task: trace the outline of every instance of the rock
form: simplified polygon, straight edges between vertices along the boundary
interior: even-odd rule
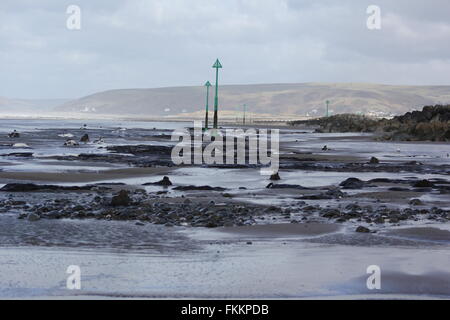
[[[272,174],[270,178],[271,181],[276,181],[281,180],[281,179],[278,172],[273,174]]]
[[[32,221],[32,222],[40,220],[42,218],[37,214],[33,213],[29,213],[31,214],[28,214],[27,219],[28,221]]]
[[[81,137],[80,142],[86,143],[90,142],[89,135],[87,134],[85,134]]]
[[[118,195],[114,196],[111,201],[111,205],[114,206],[127,206],[131,203],[131,199],[129,196],[129,192],[125,190],[121,190]]]
[[[398,223],[400,221],[398,217],[390,217],[389,222],[392,223]]]
[[[413,186],[413,187],[418,188],[430,188],[434,187],[434,184],[428,180],[424,179],[414,183]]]
[[[79,143],[72,139],[68,139],[64,144],[64,146],[75,147],[75,146],[79,146]]]
[[[409,201],[409,204],[413,206],[419,206],[423,205],[423,202],[419,199],[411,199],[413,200]]]
[[[136,222],[135,225],[140,226],[145,226],[145,224],[141,222]]]
[[[119,153],[138,155],[165,155],[170,156],[172,152],[172,147],[167,146],[149,145],[125,145],[121,146],[107,146],[107,150],[112,152]]]
[[[364,187],[365,185],[364,181],[361,180],[357,178],[353,178],[349,178],[339,184],[339,185],[345,189],[360,189]]]
[[[172,183],[169,178],[170,177],[164,176],[163,179],[157,182],[151,183],[147,183],[143,184],[144,186],[151,185],[158,185],[162,186],[167,187],[172,185]]]
[[[18,132],[15,130],[7,135],[9,136],[7,137],[12,138],[19,138],[20,136],[19,132]]]
[[[271,183],[266,186],[267,189],[293,189],[304,190],[308,190],[309,188],[304,187],[300,185],[296,185],[282,184],[277,184]]]
[[[227,189],[219,187],[203,186],[194,186],[190,185],[188,186],[179,186],[174,188],[173,190],[182,191],[224,191]]]
[[[219,226],[214,222],[211,221],[207,223],[206,226],[208,228],[216,228]]]
[[[367,228],[362,226],[358,226],[355,231],[359,233],[370,233],[371,231],[371,230]]]
[[[384,224],[385,222],[384,218],[383,217],[379,217],[377,218],[373,221],[377,224]]]
[[[28,149],[31,147],[29,146],[25,143],[15,143],[11,146],[14,148],[21,148]]]
[[[13,152],[15,153],[4,154],[0,155],[0,156],[17,157],[24,158],[28,158],[33,157],[33,153],[31,152]]]
[[[0,191],[7,192],[23,192],[42,191],[46,190],[55,191],[87,191],[92,190],[93,186],[84,186],[80,187],[76,186],[68,186],[46,185],[40,185],[29,183],[10,183],[0,188]]]
[[[378,158],[374,157],[372,157],[369,162],[371,164],[379,164],[380,162]]]

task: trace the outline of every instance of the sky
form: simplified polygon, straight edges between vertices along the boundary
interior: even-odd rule
[[[0,96],[19,98],[75,98],[111,89],[202,85],[208,80],[214,81],[213,63],[217,57],[221,60],[220,83],[227,84],[329,82],[361,82],[414,85],[450,85],[450,1],[445,0],[215,0],[0,0]],[[373,13],[366,13],[369,5],[376,5],[381,9],[380,29],[368,29],[367,21]],[[66,22],[74,22],[72,12],[67,13],[68,7],[75,5],[80,9],[80,29],[69,29]]]

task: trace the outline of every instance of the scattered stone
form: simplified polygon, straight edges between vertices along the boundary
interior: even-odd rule
[[[73,147],[79,146],[79,143],[72,139],[68,139],[64,144],[64,146]]]
[[[411,199],[413,200],[409,201],[409,204],[413,206],[422,206],[423,204],[423,202],[419,199]]]
[[[12,138],[19,138],[20,136],[19,132],[18,132],[15,130],[7,135],[9,136],[7,137]]]
[[[380,162],[378,158],[374,157],[372,157],[369,162],[371,164],[379,164]]]
[[[10,183],[0,188],[0,191],[7,192],[23,192],[42,191],[46,190],[53,191],[85,191],[92,190],[93,186],[69,186],[47,185],[40,185],[29,183]]]
[[[89,135],[87,134],[85,134],[81,137],[80,142],[86,143],[90,142]]]
[[[169,178],[170,177],[164,176],[163,179],[157,182],[151,183],[147,183],[143,184],[144,186],[151,185],[158,185],[162,186],[167,187],[172,185],[172,183]]]
[[[271,175],[270,180],[272,181],[276,181],[281,180],[281,179],[278,172],[276,173]]]
[[[370,233],[371,231],[371,230],[367,228],[362,226],[358,226],[355,231],[358,233]]]
[[[224,191],[227,189],[219,187],[203,186],[194,186],[190,185],[188,186],[179,186],[174,188],[173,190],[182,191],[219,191]]]
[[[365,185],[364,181],[361,180],[357,178],[353,178],[349,178],[339,184],[339,185],[345,189],[360,189],[364,187]]]
[[[434,186],[434,184],[430,181],[425,179],[414,183],[413,186],[413,187],[418,188],[433,188]]]
[[[114,196],[111,201],[111,205],[114,206],[127,206],[131,203],[131,199],[129,196],[129,192],[125,190],[121,190],[118,195]]]
[[[40,220],[41,218],[38,214],[32,213],[30,213],[29,215],[28,213],[27,220],[32,222]]]

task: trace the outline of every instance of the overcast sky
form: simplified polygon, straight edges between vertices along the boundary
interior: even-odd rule
[[[199,85],[214,78],[213,62],[218,56],[224,67],[221,71],[221,83],[228,84],[308,82],[365,82],[395,84],[450,84],[450,1],[442,0],[204,0],[0,0],[0,96],[23,98],[74,98],[109,89]],[[65,23],[69,16],[66,12],[68,5],[78,5],[81,9],[81,30],[68,30]],[[381,7],[381,30],[368,30],[366,23],[368,16],[366,9],[370,4]]]

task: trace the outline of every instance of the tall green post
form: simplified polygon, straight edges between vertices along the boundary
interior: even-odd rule
[[[220,68],[222,68],[222,66],[218,58],[212,67],[216,69],[216,75],[215,94],[214,115],[214,129],[217,129],[218,127],[218,73]]]
[[[328,99],[326,102],[326,117],[329,117],[329,105],[330,101]]]
[[[247,124],[246,123],[246,109],[247,105],[245,103],[243,106],[244,111],[243,116],[243,125]]]
[[[206,100],[206,107],[205,124],[205,130],[208,130],[209,112],[209,90],[211,86],[211,84],[208,80],[205,85],[207,89]]]

